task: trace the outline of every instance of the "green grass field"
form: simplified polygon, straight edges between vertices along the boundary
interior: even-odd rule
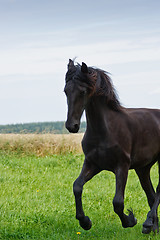
[[[0,157],[0,239],[52,239],[56,240],[63,239],[67,240],[80,239],[126,239],[124,240],[133,239],[159,239],[159,235],[155,236],[153,234],[145,235],[141,233],[143,223],[149,208],[147,204],[146,197],[142,190],[137,177],[133,171],[130,172],[126,189],[125,205],[126,213],[129,208],[133,209],[138,221],[137,225],[133,228],[127,229],[123,229],[118,216],[114,213],[112,203],[115,190],[115,180],[113,174],[105,171],[97,175],[89,182],[84,186],[83,202],[85,213],[92,219],[92,228],[88,231],[81,229],[78,222],[75,218],[75,208],[74,197],[72,191],[72,184],[80,172],[83,161],[83,154],[75,154],[55,155],[42,157],[12,153],[7,153],[1,150]],[[155,164],[152,171],[152,178],[156,187],[158,178],[157,167]],[[77,235],[78,231],[82,234]]]

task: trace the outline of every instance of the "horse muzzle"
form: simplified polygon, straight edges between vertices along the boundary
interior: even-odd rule
[[[79,124],[77,123],[69,123],[67,120],[65,124],[67,130],[71,133],[77,133],[79,130]]]

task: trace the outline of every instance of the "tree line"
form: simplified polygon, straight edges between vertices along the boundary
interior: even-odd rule
[[[63,134],[67,134],[68,132],[65,127],[65,122],[63,121],[58,121],[56,122],[44,122],[30,123],[16,124],[0,125],[0,134],[4,134],[11,133],[20,134],[25,133],[23,134],[32,133],[38,133],[36,134],[45,133]],[[80,128],[79,132],[84,132],[86,128],[86,122],[82,122]]]

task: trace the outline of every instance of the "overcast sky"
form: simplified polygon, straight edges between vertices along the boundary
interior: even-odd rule
[[[63,92],[64,84],[64,77],[67,69],[68,59],[76,57],[79,64],[83,61],[90,66],[98,67],[110,72],[115,87],[118,93],[120,100],[125,107],[139,107],[160,108],[160,0],[101,0],[97,1],[89,0],[83,0],[79,1],[71,0],[0,0],[0,117],[0,124],[4,124],[49,121],[60,121],[66,119],[66,100]]]

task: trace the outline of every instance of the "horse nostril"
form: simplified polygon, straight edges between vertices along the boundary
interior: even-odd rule
[[[77,131],[79,129],[79,125],[77,124],[75,124],[74,127]]]

